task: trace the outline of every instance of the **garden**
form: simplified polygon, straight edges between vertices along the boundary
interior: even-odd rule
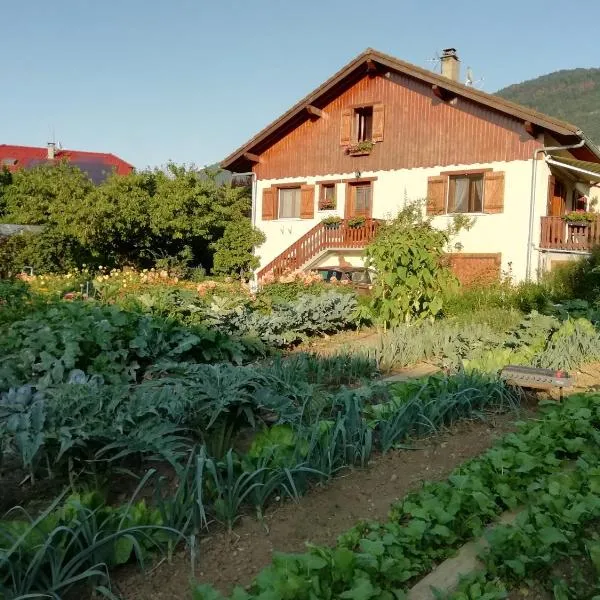
[[[165,267],[78,265],[60,272],[21,274],[0,283],[0,598],[176,598],[389,599],[410,597],[411,588],[467,542],[479,537],[507,511],[519,510],[515,522],[493,527],[478,571],[467,575],[456,589],[438,592],[452,598],[502,598],[517,590],[538,590],[557,598],[585,598],[599,594],[598,557],[600,404],[597,392],[580,390],[559,403],[549,398],[539,404],[497,376],[507,363],[574,371],[600,361],[597,255],[542,283],[514,285],[508,280],[461,290],[442,261],[449,235],[405,213],[384,227],[366,253],[378,276],[369,296],[358,296],[350,285],[326,283],[307,273],[290,274],[253,292],[242,280],[224,276],[190,278]],[[379,465],[395,465],[395,479],[384,471],[391,509],[371,520],[367,509],[340,495],[333,511],[353,521],[320,539],[309,524],[294,539],[314,542],[303,550],[292,545],[274,546],[275,554],[252,563],[264,570],[217,581],[206,560],[214,546],[221,548],[220,561],[236,563],[242,532],[254,527],[243,551],[251,555],[277,529],[278,511],[298,527],[302,506],[323,495],[309,519],[320,524],[320,512],[331,509],[327,496],[354,477],[356,494]],[[430,375],[385,379],[423,362],[432,367]],[[515,429],[492,446],[491,422],[505,433],[522,417]],[[420,453],[410,486],[406,480],[411,453]],[[433,449],[439,438],[456,451],[447,456]],[[314,340],[326,340],[327,352],[310,351]],[[445,461],[446,469],[430,480],[436,460]],[[352,343],[353,336],[368,334],[369,343]],[[160,590],[147,587],[158,578]]]

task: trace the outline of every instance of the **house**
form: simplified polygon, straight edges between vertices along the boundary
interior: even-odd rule
[[[600,239],[598,220],[572,225],[563,220],[566,213],[586,206],[600,179],[600,150],[575,126],[460,83],[460,63],[455,49],[445,49],[441,61],[441,75],[369,48],[220,163],[222,167],[235,172],[252,172],[255,180],[253,192],[253,223],[266,234],[266,242],[257,250],[262,264],[256,275],[331,265],[362,265],[363,250],[376,231],[378,220],[394,214],[407,200],[426,199],[426,210],[436,226],[445,227],[453,214],[465,213],[475,217],[475,225],[452,241],[450,261],[462,281],[510,273],[515,281],[530,279],[559,263],[588,253]],[[336,214],[344,220],[336,229],[321,222],[322,218]]]
[[[0,169],[5,168],[12,172],[22,168],[26,169],[42,164],[52,164],[59,161],[65,160],[85,172],[95,184],[102,183],[113,170],[120,175],[131,173],[134,167],[120,158],[110,153],[100,153],[57,148],[56,144],[48,143],[47,147],[36,147],[0,144]]]

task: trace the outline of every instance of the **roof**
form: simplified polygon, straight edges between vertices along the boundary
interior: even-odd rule
[[[366,74],[366,66],[372,62],[383,67],[439,87],[457,95],[534,125],[559,137],[575,137],[586,140],[586,147],[593,156],[600,159],[600,151],[577,126],[515,103],[452,80],[442,75],[401,60],[371,48],[368,48],[322,84],[221,162],[223,168],[236,170],[236,164],[241,162],[245,153],[260,153],[292,128],[309,117],[306,107],[310,105],[320,108],[339,93],[340,88],[355,81],[357,73],[360,77]]]
[[[64,149],[56,148],[54,161],[66,160],[86,173],[94,183],[101,183],[114,168],[117,174],[125,175],[131,172],[134,167],[114,154]],[[37,147],[14,145],[0,144],[0,167],[5,166],[11,171],[17,170],[21,168],[31,168],[41,164],[50,164],[54,162],[48,159],[48,147]]]

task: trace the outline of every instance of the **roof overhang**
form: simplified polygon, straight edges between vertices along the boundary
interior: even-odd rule
[[[221,167],[234,171],[249,171],[262,152],[283,136],[307,120],[317,118],[322,109],[343,90],[365,76],[374,76],[378,73],[395,72],[411,77],[431,85],[433,94],[441,98],[462,97],[523,121],[525,129],[532,135],[542,131],[548,131],[556,137],[570,142],[581,139],[586,140],[587,156],[600,158],[600,150],[586,138],[582,131],[576,126],[504,99],[452,80],[444,76],[400,60],[373,49],[367,49],[330,78],[221,162]]]
[[[576,173],[582,178],[584,178],[590,181],[600,182],[600,163],[586,161],[573,158],[548,156],[545,160],[550,165],[566,169]]]

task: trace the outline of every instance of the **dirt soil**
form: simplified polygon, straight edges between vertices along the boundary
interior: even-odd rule
[[[252,517],[243,518],[231,535],[219,528],[201,540],[196,578],[201,583],[210,583],[227,594],[234,585],[248,585],[259,571],[270,563],[273,551],[303,552],[307,542],[332,546],[338,536],[361,520],[370,519],[385,520],[391,504],[425,481],[444,479],[459,464],[485,451],[497,438],[514,429],[514,421],[534,415],[533,409],[525,408],[518,414],[490,415],[486,422],[463,422],[442,434],[416,441],[412,450],[399,450],[375,457],[367,470],[348,470],[328,485],[314,489],[297,504],[286,503],[270,510],[265,517],[265,526]],[[181,600],[191,598],[190,554],[183,551],[176,555],[170,563],[165,562],[144,574],[132,568],[114,575],[113,582],[125,600]]]

